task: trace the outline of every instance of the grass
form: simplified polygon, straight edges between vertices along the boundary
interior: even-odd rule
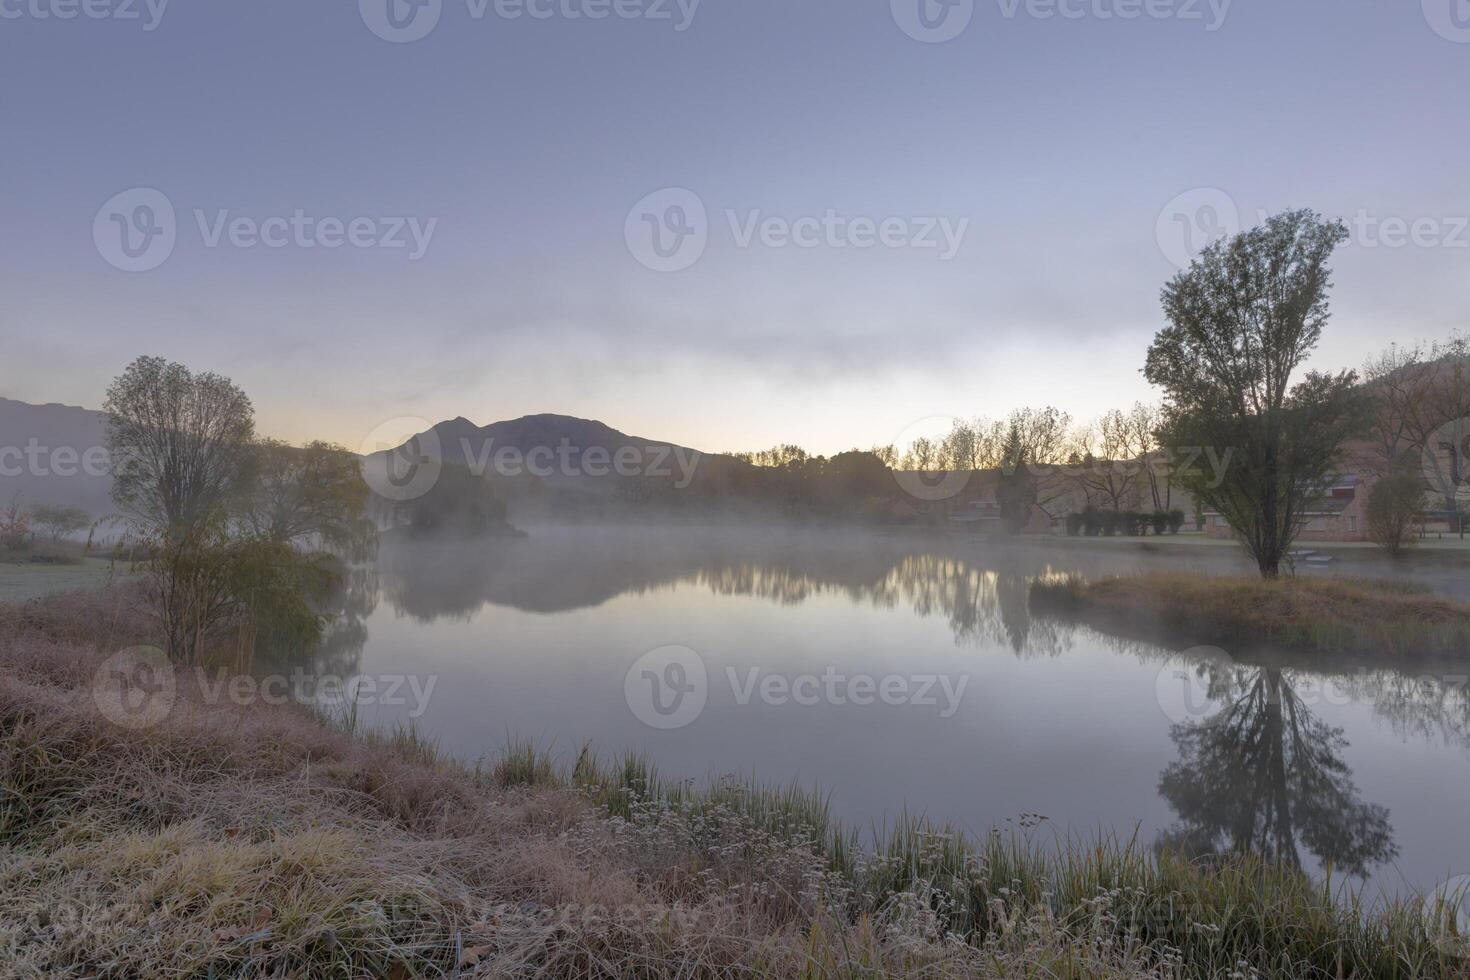
[[[188,684],[159,725],[122,731],[101,716],[91,690],[106,653],[147,639],[149,623],[121,591],[0,606],[0,977],[645,977],[924,978],[1457,977],[1470,966],[1432,938],[1414,901],[1361,907],[1296,873],[1244,857],[1202,865],[1124,839],[1038,843],[1033,828],[976,839],[911,817],[866,840],[833,820],[825,795],[799,787],[770,788],[728,778],[702,784],[665,778],[639,754],[603,760],[585,746],[568,764],[524,741],[475,766],[446,759],[415,729],[362,733],[351,716],[330,722],[284,707],[221,712],[190,699]]]
[[[1458,657],[1470,654],[1470,605],[1435,596],[1426,588],[1407,584],[1342,578],[1284,578],[1276,580],[1170,572],[1088,580],[1070,577],[1034,582],[1029,596],[1032,611],[1081,620],[1104,631],[1150,638],[1162,635],[1237,649],[1273,647],[1319,654],[1388,654],[1403,657]]]

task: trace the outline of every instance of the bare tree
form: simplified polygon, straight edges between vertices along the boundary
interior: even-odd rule
[[[55,542],[69,535],[85,529],[91,525],[91,519],[87,512],[77,507],[58,505],[36,505],[30,512],[31,521],[36,526],[48,532],[51,540]]]
[[[1392,347],[1370,360],[1365,369],[1376,402],[1374,462],[1380,473],[1389,473],[1418,468],[1443,508],[1462,522],[1463,496],[1470,485],[1470,335],[1454,335],[1449,340],[1428,346]]]
[[[1114,511],[1121,511],[1130,503],[1144,477],[1144,466],[1148,445],[1141,431],[1140,421],[1132,414],[1115,409],[1103,415],[1096,425],[1083,430],[1085,440],[1078,480],[1085,489],[1088,500],[1101,499]]]
[[[156,530],[191,528],[219,517],[233,495],[244,489],[252,462],[253,407],[243,392],[226,378],[210,373],[193,374],[185,366],[156,357],[139,357],[113,382],[106,395],[107,435],[115,470],[113,500],[126,512]]]

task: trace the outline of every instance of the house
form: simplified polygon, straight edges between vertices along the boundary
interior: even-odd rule
[[[1303,541],[1367,541],[1366,514],[1367,499],[1374,479],[1366,474],[1347,473],[1335,477],[1322,495],[1308,505],[1303,515],[1303,525],[1296,539]],[[1204,513],[1206,524],[1205,531],[1209,537],[1227,539],[1234,535],[1225,518],[1216,511],[1207,509]]]
[[[976,533],[992,534],[1005,532],[1000,505],[992,494],[968,501],[948,515],[948,520],[951,525]],[[1029,534],[1051,534],[1055,522],[1051,515],[1039,505],[1032,504],[1029,522],[1018,533]]]

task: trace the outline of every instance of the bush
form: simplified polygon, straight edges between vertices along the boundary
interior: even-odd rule
[[[1407,474],[1395,474],[1378,481],[1370,490],[1366,513],[1366,530],[1370,540],[1396,555],[1412,543],[1411,530],[1420,513],[1425,488],[1419,477]]]
[[[1078,512],[1070,512],[1065,517],[1065,532],[1067,536],[1074,537],[1079,536],[1083,527],[1084,520],[1082,514]]]
[[[1089,504],[1082,512],[1081,519],[1084,532],[1087,536],[1096,537],[1101,533],[1103,526],[1101,515],[1097,508]]]
[[[1178,534],[1186,520],[1185,513],[1181,510],[1175,509],[1167,512],[1167,521],[1169,530],[1171,534]]]
[[[1144,523],[1142,515],[1134,511],[1126,511],[1119,514],[1119,524],[1121,533],[1131,536],[1137,536],[1143,531]]]
[[[1154,511],[1151,516],[1150,522],[1156,535],[1160,535],[1164,534],[1169,525],[1170,518],[1167,512],[1160,509]]]

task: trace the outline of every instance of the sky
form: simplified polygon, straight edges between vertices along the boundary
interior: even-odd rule
[[[1441,338],[1470,322],[1470,122],[1462,106],[1470,78],[1470,0],[290,0],[0,0],[0,139],[0,396],[99,407],[109,379],[144,352],[231,376],[253,398],[261,431],[293,441],[324,437],[355,448],[390,420],[467,417],[481,424],[543,411],[597,418],[632,434],[720,451],[794,442],[821,453],[898,441],[925,418],[1003,414],[1018,405],[1056,404],[1080,420],[1157,395],[1140,376],[1165,281],[1210,237],[1295,206],[1348,220],[1351,237],[1334,258],[1333,318],[1312,366],[1352,368],[1389,342]]]

